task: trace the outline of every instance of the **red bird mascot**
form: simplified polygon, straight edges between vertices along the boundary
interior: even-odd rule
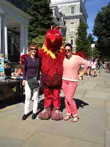
[[[42,64],[41,71],[42,69],[42,80],[44,95],[44,109],[43,111],[39,113],[39,118],[45,120],[49,119],[50,118],[53,120],[62,120],[63,118],[62,114],[60,110],[60,94],[62,82],[63,66],[64,53],[64,49],[62,46],[63,39],[61,33],[59,32],[60,26],[57,26],[56,28],[48,30],[46,34],[45,41],[42,48],[39,51],[39,57],[41,58]],[[54,105],[53,106],[53,107],[50,106]]]

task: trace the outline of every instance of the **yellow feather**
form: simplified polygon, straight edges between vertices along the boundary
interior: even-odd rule
[[[42,48],[44,49],[44,53],[45,52],[51,56],[53,60],[54,59],[57,57],[54,55],[59,53],[59,51],[56,51],[55,54],[49,50],[47,48],[44,44]],[[61,48],[60,50],[60,52],[62,52]],[[62,48],[64,47],[60,47]]]

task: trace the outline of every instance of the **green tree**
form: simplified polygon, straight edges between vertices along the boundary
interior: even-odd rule
[[[31,43],[33,39],[34,39],[40,35],[44,35],[51,26],[53,23],[52,12],[50,8],[50,0],[27,0],[29,7],[27,11],[29,15],[30,14],[32,17],[32,18],[29,23],[29,43]]]
[[[90,33],[87,37],[90,44],[91,44],[95,43],[93,35]]]
[[[32,43],[37,45],[38,47],[42,47],[43,44],[45,39],[45,35],[41,35],[37,36],[34,40],[33,38]]]
[[[95,58],[100,58],[100,51],[96,48],[95,47],[92,51],[92,57]]]
[[[90,44],[87,37],[87,28],[85,24],[81,22],[78,28],[77,36],[76,43],[76,51],[83,51],[87,57],[91,56],[91,49]]]
[[[97,36],[98,40],[97,41],[97,46],[96,46],[99,51],[100,51],[101,57],[108,57],[110,60],[110,3],[108,3],[108,5],[102,8],[98,13],[95,19],[95,22],[93,30],[94,35]]]

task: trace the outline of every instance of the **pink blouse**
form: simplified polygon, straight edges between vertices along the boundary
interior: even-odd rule
[[[78,73],[81,65],[85,65],[83,66],[86,67],[90,66],[90,63],[88,61],[77,55],[71,55],[73,56],[69,58],[69,59],[65,57],[63,63],[63,75],[62,79],[72,81],[78,81]]]

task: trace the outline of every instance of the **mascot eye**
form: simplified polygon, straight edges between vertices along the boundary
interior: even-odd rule
[[[50,36],[52,34],[47,34],[47,36]]]
[[[59,34],[56,34],[56,36],[59,36]]]

